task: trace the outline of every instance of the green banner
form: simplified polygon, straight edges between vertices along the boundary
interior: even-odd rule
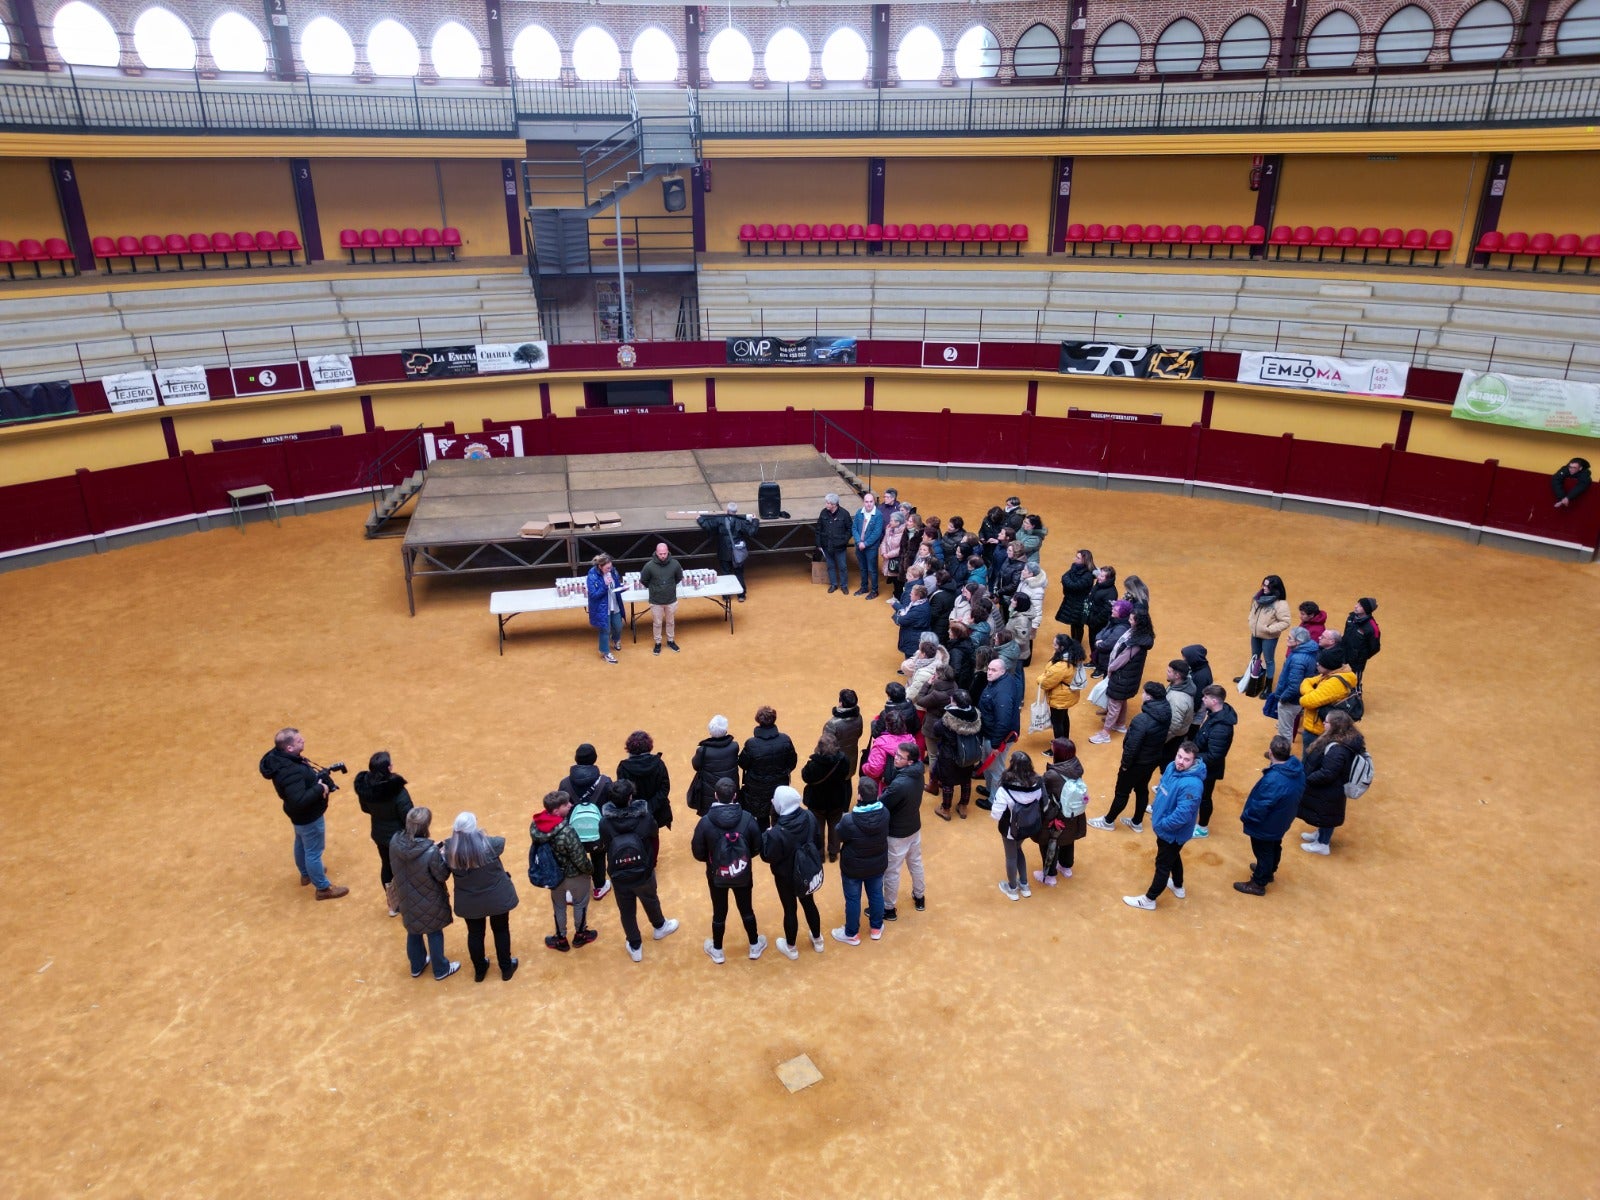
[[[1600,384],[1554,379],[1465,371],[1462,375],[1452,412],[1454,417],[1498,425],[1587,437],[1600,437]]]

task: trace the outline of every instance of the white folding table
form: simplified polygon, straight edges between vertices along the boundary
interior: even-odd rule
[[[491,594],[490,613],[497,618],[499,652],[503,657],[507,623],[515,615],[587,608],[587,596],[584,592],[562,595],[554,587],[513,591],[498,591]],[[697,598],[710,600],[721,608],[731,635],[734,627],[733,598],[744,590],[735,576],[721,575],[711,584],[698,588],[678,587],[678,600]],[[648,590],[637,588],[623,591],[620,597],[627,607],[627,617],[633,640],[637,643],[637,621],[648,609]]]
[[[721,608],[731,636],[734,630],[733,598],[743,594],[743,588],[734,575],[719,575],[713,583],[700,588],[689,588],[680,583],[677,590],[677,597],[680,602],[686,599],[701,598],[710,600]],[[626,590],[621,597],[628,604],[628,622],[633,642],[637,643],[637,622],[648,610],[648,590],[640,588]],[[641,604],[645,607],[640,611]]]

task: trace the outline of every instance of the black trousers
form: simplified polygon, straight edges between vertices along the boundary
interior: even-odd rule
[[[614,883],[614,895],[620,923],[630,948],[638,949],[641,944],[641,935],[637,917],[637,907],[641,904],[653,928],[660,928],[665,922],[657,891],[656,877],[653,872],[645,880],[629,885]]]
[[[509,969],[512,956],[508,913],[500,913],[486,918],[464,918],[468,930],[467,941],[470,958],[476,967],[486,967],[488,962],[485,951],[485,922],[492,928],[498,965],[502,971]]]
[[[1070,622],[1070,632],[1073,639],[1077,641],[1087,649],[1089,644],[1085,641],[1084,637],[1086,629],[1086,623],[1082,620],[1074,620]]]
[[[835,860],[842,844],[837,832],[838,823],[846,810],[837,810],[825,813],[813,810],[812,811],[824,833],[825,851],[829,861]]]
[[[784,940],[789,946],[794,947],[798,934],[798,909],[804,910],[810,935],[814,938],[821,937],[821,919],[813,895],[799,893],[791,876],[774,874],[774,878],[783,913]]]
[[[394,875],[391,863],[389,849],[389,841],[373,840],[380,858],[381,867],[380,876],[382,884],[386,887],[393,881]]]
[[[729,907],[730,892],[738,910],[750,943],[754,945],[758,937],[758,929],[753,907],[753,886],[749,884],[741,887],[725,888],[713,884],[707,880],[712,902],[712,931],[714,948],[722,950],[724,934]]]
[[[1136,801],[1132,820],[1137,824],[1142,824],[1149,801],[1149,782],[1157,764],[1142,764],[1130,765],[1125,763],[1119,767],[1115,785],[1112,806],[1104,818],[1107,823],[1113,823],[1125,808],[1131,791]]]
[[[1201,799],[1197,821],[1198,826],[1209,826],[1210,821],[1213,814],[1213,793],[1217,780],[1208,776],[1203,782]]]
[[[1273,882],[1282,854],[1282,839],[1269,839],[1250,837],[1252,850],[1256,857],[1251,876],[1251,882],[1264,887]]]
[[[606,873],[605,854],[599,844],[595,843],[591,846],[585,846],[590,860],[594,889],[598,890],[606,885]]]
[[[1067,708],[1058,709],[1051,707],[1050,714],[1053,738],[1058,739],[1070,738],[1071,718],[1071,710]]]
[[[1152,883],[1146,894],[1147,898],[1157,900],[1166,887],[1169,877],[1174,885],[1180,888],[1184,886],[1183,864],[1181,858],[1182,844],[1171,842],[1157,838],[1157,849],[1154,878]]]

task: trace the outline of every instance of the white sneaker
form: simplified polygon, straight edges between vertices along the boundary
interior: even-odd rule
[[[1177,898],[1186,898],[1186,889],[1173,883],[1172,879],[1169,877],[1167,884],[1168,889],[1172,891]]]
[[[1115,831],[1115,825],[1101,817],[1089,819],[1087,823],[1089,827],[1107,831]]]
[[[1157,907],[1156,902],[1141,894],[1142,895],[1124,896],[1123,899],[1124,903],[1132,907],[1147,910],[1153,910]]]
[[[1315,841],[1302,842],[1301,849],[1304,851],[1325,856],[1330,855],[1330,847],[1328,844]]]
[[[1315,841],[1318,835],[1316,831],[1306,832],[1301,834],[1301,840],[1306,842]]]
[[[785,939],[779,938],[776,942],[776,946],[779,952],[789,959],[794,960],[798,959],[799,955],[798,948],[787,943]]]
[[[1032,894],[1031,889],[1025,880],[1019,884],[1019,892],[1022,898],[1031,898]]]
[[[769,943],[766,935],[759,935],[757,941],[749,947],[749,959],[754,960],[759,959]]]
[[[593,890],[592,899],[596,901],[604,899],[611,891],[613,884],[608,880],[603,886]]]
[[[1020,891],[1008,882],[1003,881],[998,884],[998,888],[1005,897],[1014,902],[1020,901],[1021,895]]]
[[[810,938],[815,952],[820,953],[824,952],[825,946],[825,942],[822,936],[818,936]]]
[[[1057,869],[1057,874],[1058,878],[1071,878],[1073,874],[1072,868],[1065,868],[1058,866]]]
[[[725,963],[725,956],[723,951],[715,947],[713,939],[709,938],[704,940],[703,947],[704,951],[713,962],[719,965]]]
[[[1033,872],[1033,878],[1043,886],[1052,887],[1056,886],[1057,881],[1055,875],[1046,876],[1042,870]]]
[[[627,951],[633,962],[637,963],[642,961],[643,954],[642,943],[639,947],[627,946]]]
[[[1096,745],[1109,743],[1112,739],[1110,734],[1102,730],[1094,734],[1088,739],[1090,743]]]
[[[835,940],[848,945],[856,946],[860,946],[860,935],[848,935],[845,928],[841,926],[836,928],[831,931],[832,936]]]
[[[1142,834],[1143,830],[1143,824],[1134,822],[1131,818],[1123,818],[1121,823],[1130,830],[1136,833]]]
[[[659,941],[669,936],[679,928],[679,921],[675,918],[668,918],[660,927],[653,930],[653,939]]]

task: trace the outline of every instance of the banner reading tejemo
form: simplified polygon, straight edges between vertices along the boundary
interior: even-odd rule
[[[104,376],[100,381],[112,412],[120,412],[157,407],[160,402],[155,376],[150,371],[137,371]]]
[[[330,390],[355,387],[356,382],[351,357],[345,353],[307,357],[306,364],[313,390]]]
[[[1402,397],[1405,393],[1409,364],[1380,360],[1350,360],[1284,352],[1261,353],[1246,352],[1241,354],[1237,377],[1238,382],[1349,394]]]
[[[1058,367],[1059,373],[1106,377],[1149,378],[1176,380],[1197,378],[1201,375],[1202,352],[1199,348],[1173,348],[1156,345],[1136,346],[1098,342],[1062,342]]]
[[[1469,370],[1462,373],[1452,413],[1453,417],[1506,426],[1590,437],[1600,437],[1600,384],[1545,378],[1474,372]]]
[[[211,397],[204,367],[197,365],[158,369],[154,374],[162,402],[167,405],[179,405],[209,401]]]

